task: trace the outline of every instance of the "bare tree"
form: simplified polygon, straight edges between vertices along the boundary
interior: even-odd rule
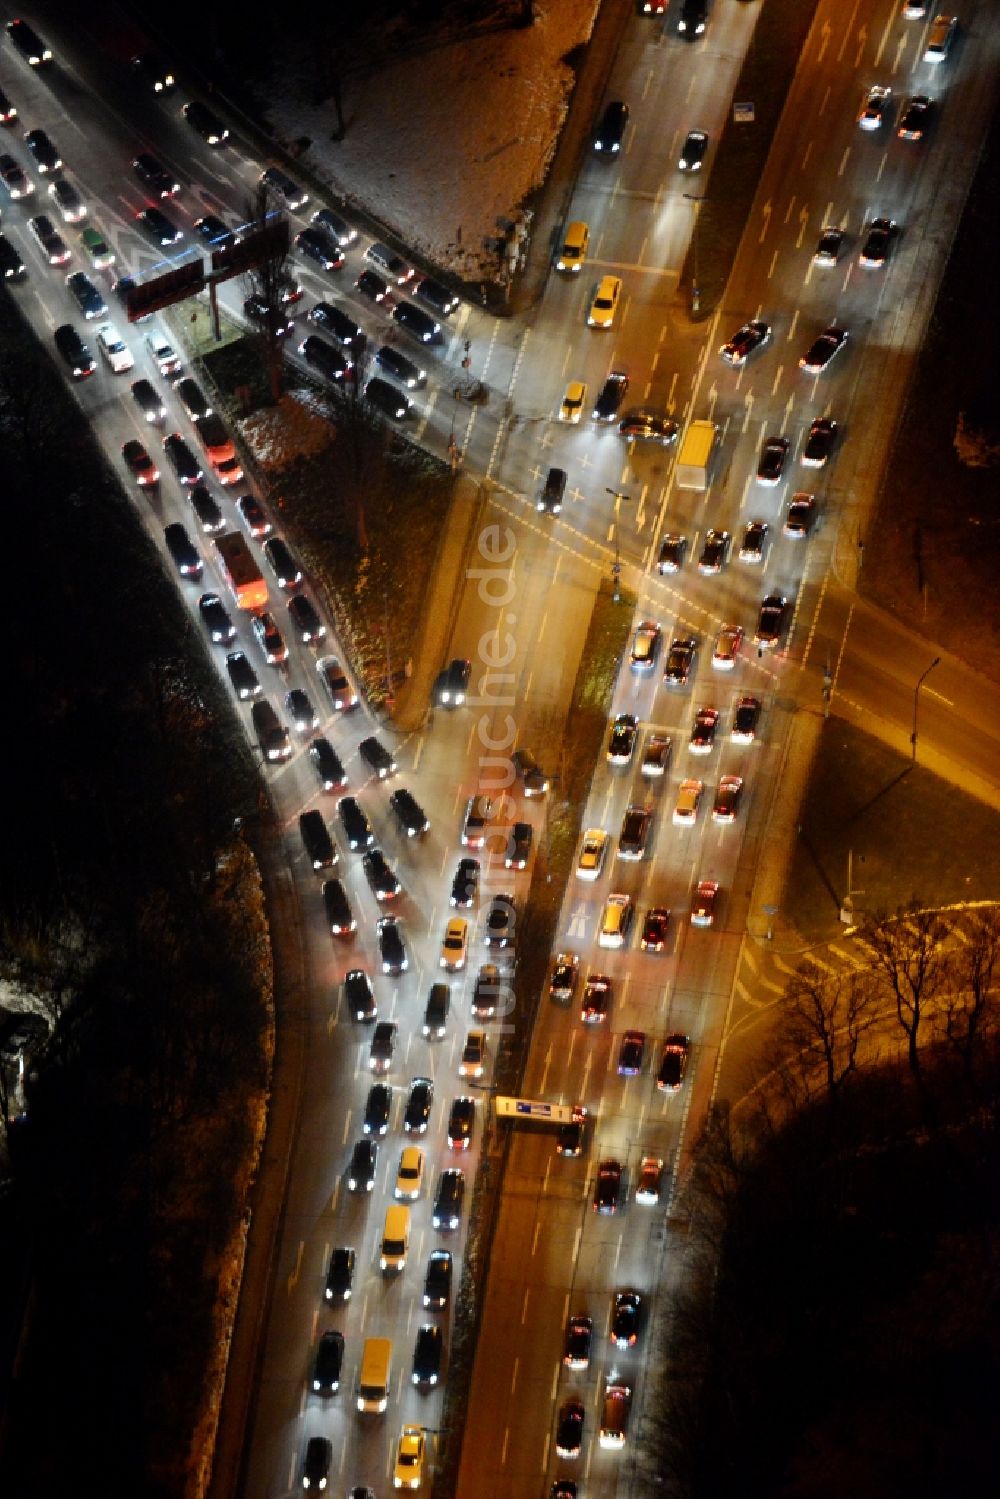
[[[287,252],[276,249],[243,277],[247,296],[256,299],[261,314],[254,322],[256,337],[267,373],[271,399],[276,405],[282,394],[285,351],[284,331],[287,324],[285,296],[293,280],[289,268]],[[272,191],[266,182],[259,181],[246,208],[248,226],[251,231],[262,230],[278,211]]]
[[[919,1033],[926,1003],[936,995],[945,971],[946,963],[941,944],[947,930],[937,912],[919,909],[915,902],[890,916],[883,912],[875,914],[862,925],[860,936],[872,953],[875,968],[881,972],[889,987],[899,1024],[907,1038],[908,1063],[915,1079],[921,1081],[921,1062],[919,1050]]]
[[[819,1069],[831,1098],[856,1069],[861,1039],[877,1020],[877,990],[871,974],[852,970],[829,975],[806,959],[790,981],[781,1002],[783,1017],[783,1049],[790,1061],[798,1058],[808,1093],[810,1076]]]
[[[1000,957],[1000,906],[970,912],[966,924],[967,945],[956,947],[949,966],[953,981],[944,1000],[948,1040],[962,1060],[966,1073],[970,1073],[984,1026],[997,1006],[995,978]]]

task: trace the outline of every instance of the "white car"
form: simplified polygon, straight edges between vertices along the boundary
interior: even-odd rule
[[[869,90],[862,102],[858,117],[858,123],[861,129],[868,131],[878,130],[884,122],[892,90],[889,86],[874,85]]]
[[[599,876],[603,867],[608,840],[608,833],[600,828],[592,828],[585,831],[576,870],[578,878],[589,881],[595,881]]]
[[[113,324],[107,322],[99,325],[96,331],[97,342],[101,355],[114,373],[124,373],[134,369],[134,357]]]

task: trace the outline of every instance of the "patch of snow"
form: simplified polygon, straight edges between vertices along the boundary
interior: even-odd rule
[[[294,389],[283,395],[276,407],[263,408],[237,423],[258,464],[266,471],[276,471],[288,466],[294,458],[319,454],[335,440],[334,411],[330,403],[314,392],[306,389]]]

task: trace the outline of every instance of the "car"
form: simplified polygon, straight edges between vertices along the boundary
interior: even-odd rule
[[[324,1298],[327,1302],[341,1302],[349,1300],[351,1296],[356,1262],[355,1249],[348,1247],[337,1247],[332,1250],[328,1264]]]
[[[9,125],[13,124],[17,118],[18,112],[16,107],[12,102],[4,91],[0,89],[0,124]]]
[[[132,160],[132,168],[138,178],[160,199],[168,199],[174,197],[180,190],[180,185],[175,178],[153,154],[144,151]]]
[[[770,487],[776,486],[781,480],[790,442],[782,436],[773,436],[766,439],[761,450],[756,473],[756,479],[759,484]]]
[[[202,595],[199,600],[199,612],[213,642],[217,644],[230,644],[236,635],[236,628],[218,593],[209,592]]]
[[[641,1159],[635,1195],[636,1204],[647,1206],[657,1205],[660,1201],[664,1161],[660,1158],[648,1156]]]
[[[584,988],[581,1005],[581,1020],[583,1024],[594,1025],[604,1024],[608,1019],[613,998],[613,989],[611,980],[607,975],[596,973],[589,973]]]
[[[426,383],[426,372],[418,366],[409,358],[388,345],[381,345],[375,352],[375,364],[397,379],[409,389],[415,389]]]
[[[459,860],[452,884],[449,900],[450,906],[465,909],[471,908],[475,901],[479,885],[480,867],[478,859],[465,857]]]
[[[772,593],[763,599],[760,607],[754,639],[755,644],[761,649],[775,648],[779,642],[784,625],[787,608],[787,599],[779,593]]]
[[[926,16],[929,6],[925,0],[903,0],[902,9],[902,15],[904,19],[921,19]]]
[[[751,353],[760,348],[764,347],[771,337],[771,326],[764,321],[752,320],[744,324],[720,349],[720,355],[724,361],[734,367],[742,367]]]
[[[369,1090],[363,1116],[362,1126],[364,1135],[382,1137],[387,1133],[391,1113],[392,1093],[390,1085],[386,1083],[373,1083]]]
[[[383,1075],[391,1069],[397,1034],[397,1023],[392,1021],[378,1021],[373,1030],[369,1050],[369,1069],[377,1075]]]
[[[443,1348],[443,1337],[440,1327],[432,1325],[424,1325],[418,1329],[412,1361],[411,1382],[418,1387],[432,1387],[438,1383],[440,1372]]]
[[[206,143],[213,147],[223,146],[229,139],[229,130],[209,108],[197,100],[183,106],[182,113],[187,121]]]
[[[511,828],[504,857],[504,864],[506,869],[524,870],[527,866],[531,852],[533,832],[531,824],[524,821],[515,821]]]
[[[18,200],[30,195],[34,192],[34,186],[14,157],[8,153],[2,153],[0,157],[0,177],[11,199]]]
[[[549,787],[549,780],[530,750],[526,748],[517,748],[512,755],[512,767],[521,782],[526,799],[544,795]]]
[[[679,170],[694,172],[701,170],[708,146],[708,136],[703,130],[691,130],[685,140],[678,163]]]
[[[657,564],[657,572],[662,576],[672,574],[678,571],[682,566],[687,547],[687,538],[679,533],[670,532],[662,535]]]
[[[799,360],[799,367],[810,374],[818,374],[824,371],[829,364],[845,345],[849,337],[848,331],[831,325],[815,339],[806,352]]]
[[[431,985],[426,1003],[422,1025],[422,1035],[428,1039],[442,1039],[446,1033],[448,1016],[450,1008],[450,990],[448,984],[436,983]]]
[[[549,983],[549,993],[552,1000],[558,1002],[567,1002],[571,1000],[576,987],[579,973],[579,956],[574,953],[559,952],[556,957]]]
[[[414,288],[414,295],[445,316],[451,315],[459,305],[460,297],[434,278],[426,276],[418,281]]]
[[[620,152],[629,114],[628,104],[616,99],[607,104],[595,129],[593,147],[595,154],[613,156]]]
[[[866,132],[877,131],[885,121],[892,92],[890,87],[882,85],[872,85],[863,98],[857,118],[860,128]]]
[[[644,620],[636,628],[630,654],[630,667],[633,672],[642,673],[653,669],[659,652],[662,636],[661,627],[656,621]]]
[[[606,899],[602,914],[598,935],[598,945],[603,948],[618,949],[625,947],[631,926],[634,912],[632,899],[630,895],[620,892],[612,892]]]
[[[672,756],[672,739],[668,736],[653,730],[647,738],[641,766],[641,775],[652,778],[661,778],[669,767]]]
[[[160,472],[144,445],[136,439],[130,439],[122,447],[122,458],[139,486],[144,487],[156,484],[160,477]],[[87,359],[89,363],[88,373],[94,369],[94,361],[87,350]],[[85,350],[86,346],[80,344],[80,348]]]
[[[339,878],[325,880],[322,886],[322,895],[327,922],[332,935],[344,937],[353,934],[357,926],[344,885]]]
[[[622,283],[620,278],[607,274],[600,280],[595,289],[587,318],[588,326],[603,329],[609,329],[613,326],[622,290]]]
[[[382,242],[372,242],[364,252],[364,259],[384,273],[397,285],[402,286],[413,278],[414,272],[412,267],[388,245]]]
[[[608,763],[616,766],[627,765],[631,760],[635,747],[638,729],[638,721],[634,715],[623,713],[617,715],[612,723],[606,752]]]
[[[761,519],[753,519],[746,524],[744,531],[739,553],[740,561],[754,565],[761,565],[764,559],[766,542],[769,530],[769,526],[767,522]]]
[[[378,1146],[374,1140],[364,1139],[355,1142],[347,1177],[349,1191],[367,1193],[373,1191],[378,1162]]]
[[[235,483],[243,478],[243,471],[236,453],[235,445],[221,417],[214,412],[210,415],[196,418],[194,424],[216,478],[224,485]],[[275,546],[275,542],[265,543],[264,551],[267,556],[268,546]]]
[[[576,870],[577,877],[584,880],[593,881],[598,878],[603,868],[608,842],[608,834],[602,828],[590,828],[584,833]]]
[[[409,962],[400,924],[396,918],[387,916],[379,919],[376,926],[376,931],[381,965],[384,975],[399,976],[409,968]]]
[[[461,835],[461,842],[465,847],[478,848],[483,846],[487,829],[493,817],[493,801],[486,793],[477,793],[468,800]]]
[[[93,373],[96,368],[96,362],[75,328],[69,323],[57,327],[54,331],[54,340],[58,351],[70,370],[74,379],[81,379]],[[136,471],[135,476],[140,483],[153,483],[160,475],[150,461],[143,471],[152,476],[142,480]],[[126,443],[122,451],[127,463],[126,447],[132,454],[137,449],[142,449],[142,445],[136,442],[133,449],[130,443]]]
[[[949,53],[958,28],[958,19],[955,15],[938,14],[932,22],[922,60],[926,64],[939,64],[945,60]]]
[[[51,62],[52,52],[26,20],[20,19],[8,21],[6,28],[12,43],[31,67],[38,67]]]
[[[652,813],[650,809],[639,805],[629,805],[624,814],[619,836],[617,856],[625,860],[638,861],[644,857],[652,821]]]
[[[602,1215],[614,1215],[619,1207],[622,1183],[622,1166],[616,1159],[606,1159],[599,1163],[594,1185],[592,1204],[593,1210]]]
[[[657,1087],[660,1091],[669,1092],[677,1091],[682,1085],[687,1065],[690,1044],[687,1035],[676,1033],[667,1036],[663,1043],[657,1075]]]
[[[366,337],[359,325],[340,306],[321,300],[315,304],[308,314],[309,320],[331,335],[343,347],[352,351],[360,348],[365,343]]]
[[[610,1333],[611,1341],[617,1349],[623,1351],[634,1347],[638,1339],[641,1322],[642,1297],[639,1293],[632,1291],[615,1292],[612,1298]]]
[[[275,339],[289,338],[294,334],[296,326],[292,318],[288,316],[283,304],[260,296],[256,294],[252,294],[243,301],[243,313],[248,322],[258,331]]]
[[[743,628],[737,624],[727,624],[720,629],[713,652],[712,661],[713,668],[720,670],[733,670],[743,642]]]
[[[484,944],[488,947],[506,948],[511,942],[515,926],[515,906],[513,894],[499,893],[492,896],[484,927]]]
[[[425,1309],[442,1310],[449,1304],[453,1269],[453,1261],[450,1252],[436,1248],[429,1255],[423,1290],[422,1303]]]
[[[411,302],[401,298],[392,308],[390,314],[391,319],[419,341],[423,343],[440,343],[442,337],[440,324],[428,313]]]
[[[50,219],[47,215],[39,215],[28,219],[28,228],[48,264],[53,265],[63,264],[70,259],[70,250]]]
[[[396,771],[397,766],[394,757],[382,744],[375,735],[364,737],[359,743],[358,748],[359,756],[380,781]]]
[[[161,425],[166,415],[166,407],[158,392],[148,379],[142,378],[131,384],[131,393],[146,422],[152,425]]]
[[[643,951],[660,953],[665,948],[669,932],[670,912],[667,907],[651,907],[646,913],[640,939],[640,946]]]
[[[673,824],[682,825],[693,824],[696,820],[704,787],[702,781],[689,777],[681,782],[672,816]]]
[[[318,229],[313,227],[306,227],[294,236],[293,244],[299,253],[328,273],[341,269],[345,262],[344,253]]]
[[[640,408],[625,413],[619,424],[619,435],[629,441],[648,441],[657,443],[663,446],[669,446],[677,440],[679,429],[678,423],[665,413],[650,409]]]
[[[25,133],[25,142],[33,158],[38,171],[42,175],[58,171],[63,164],[62,158],[48,134],[43,129],[35,129]]]
[[[559,415],[560,420],[574,425],[580,422],[587,396],[588,387],[584,382],[576,381],[571,381],[567,386],[561,405]]]
[[[697,646],[696,640],[692,637],[676,638],[671,643],[664,669],[664,683],[669,687],[681,687],[686,686],[693,668]]]
[[[179,242],[183,237],[183,231],[161,210],[155,207],[147,207],[136,214],[136,221],[154,242],[161,247],[169,247]]]
[[[588,1115],[586,1108],[576,1106],[573,1111],[574,1117],[568,1122],[560,1126],[557,1134],[555,1150],[558,1156],[566,1158],[578,1158],[582,1153],[587,1131]]]
[[[617,1072],[619,1076],[634,1077],[641,1073],[644,1060],[646,1038],[643,1032],[629,1030],[624,1033],[620,1044],[617,1062]]]
[[[309,197],[305,190],[277,166],[269,166],[262,172],[257,184],[274,198],[287,211],[295,213],[308,203]]]
[[[464,968],[467,960],[468,938],[468,921],[460,917],[451,917],[447,923],[439,958],[439,966],[448,971],[458,971]]]
[[[55,203],[64,222],[77,223],[86,216],[87,210],[75,188],[67,179],[60,177],[51,182],[48,190]]]
[[[330,381],[344,380],[353,370],[353,364],[344,354],[326,340],[315,335],[309,335],[298,345],[298,353],[310,367],[317,369]]]
[[[591,1318],[584,1316],[573,1316],[568,1320],[565,1337],[563,1363],[568,1368],[575,1371],[585,1370],[589,1367],[593,1326]]]
[[[689,746],[692,753],[703,754],[709,753],[713,747],[720,714],[714,707],[704,706],[697,711],[692,727]]]
[[[584,1425],[584,1406],[578,1399],[566,1400],[560,1409],[556,1431],[555,1448],[557,1456],[567,1459],[579,1456],[581,1450]]]
[[[400,1154],[393,1196],[397,1199],[412,1201],[418,1197],[422,1188],[424,1171],[424,1152],[417,1146],[405,1146]]]
[[[392,420],[404,420],[411,412],[411,404],[407,397],[388,382],[378,377],[374,377],[367,382],[364,391],[366,400],[382,414]]]
[[[622,370],[612,370],[607,376],[595,403],[591,417],[598,422],[609,423],[615,420],[623,402],[629,386],[629,376]]]
[[[721,571],[728,559],[731,540],[730,532],[709,527],[706,533],[701,555],[698,564],[698,572],[704,575],[714,575]]]
[[[134,368],[134,357],[114,325],[109,322],[98,325],[96,335],[99,351],[113,373],[125,373]]]
[[[182,367],[181,360],[163,334],[157,330],[149,330],[145,336],[145,343],[161,375],[167,378],[180,374]]]
[[[870,222],[868,232],[859,255],[859,264],[865,268],[882,268],[888,260],[892,244],[897,232],[897,225],[892,219],[885,217],[877,217]]]
[[[294,730],[300,734],[313,733],[319,726],[319,721],[309,698],[302,688],[293,688],[286,694],[284,704],[286,712]]]
[[[108,309],[101,293],[90,278],[83,272],[72,272],[66,278],[66,286],[86,320],[106,317]]]
[[[322,208],[313,213],[311,222],[327,233],[342,250],[351,246],[358,239],[357,231],[350,226],[339,214],[328,208]]]
[[[250,535],[257,540],[267,536],[272,531],[272,524],[259,500],[254,496],[249,494],[240,497],[236,502],[236,507],[243,520]],[[288,606],[291,611],[291,602],[299,602],[293,599]]]
[[[453,1148],[465,1150],[470,1147],[474,1130],[475,1116],[475,1100],[467,1095],[454,1098],[450,1110],[447,1131],[449,1145]]]
[[[409,790],[405,788],[399,788],[390,796],[390,805],[402,829],[408,837],[419,837],[429,830],[429,821],[423,809]]]
[[[252,631],[267,664],[274,666],[284,665],[288,658],[288,648],[272,614],[268,611],[262,611],[252,617],[251,624]]]
[[[625,1444],[631,1400],[631,1387],[613,1377],[606,1388],[599,1431],[599,1444],[602,1449],[620,1450]]]
[[[359,1022],[369,1022],[377,1019],[377,1006],[370,978],[364,969],[351,969],[346,972],[344,980],[344,994],[346,1002],[353,1019]]]
[[[465,701],[471,670],[471,661],[467,658],[454,658],[441,674],[436,689],[436,700],[440,705],[450,707],[462,706]]]
[[[225,530],[227,525],[217,502],[205,484],[196,484],[188,491],[191,503],[203,532],[207,534],[217,534]]]
[[[423,1470],[425,1451],[425,1435],[422,1427],[413,1425],[404,1425],[398,1443],[393,1474],[393,1488],[415,1489],[420,1487],[423,1479]]]
[[[714,922],[719,886],[715,881],[700,881],[696,886],[692,899],[690,919],[692,925],[702,927],[712,926]]]
[[[357,694],[338,659],[328,655],[317,658],[316,669],[335,712],[346,712],[356,707],[358,700]]]
[[[737,743],[749,744],[755,741],[761,709],[760,700],[752,696],[742,696],[737,701],[734,708],[731,732],[731,739]]]
[[[288,612],[295,630],[301,642],[307,645],[315,645],[326,637],[326,627],[320,618],[315,607],[309,598],[300,594],[292,597],[288,602]]]
[[[134,56],[131,60],[133,67],[142,74],[145,80],[156,93],[166,92],[175,86],[175,77],[171,68],[155,53],[144,53]]]
[[[174,522],[164,527],[164,538],[167,548],[179,571],[184,578],[193,581],[200,580],[203,570],[202,560],[189,536],[184,526],[180,523]]]
[[[836,421],[830,418],[815,418],[811,423],[801,457],[802,465],[809,467],[823,467],[827,461],[837,437],[838,425]]]
[[[708,0],[682,0],[681,11],[677,24],[678,33],[685,36],[687,40],[692,40],[704,33],[707,22]]]
[[[313,1489],[326,1490],[333,1454],[332,1444],[327,1438],[313,1437],[308,1440],[302,1466],[302,1489]]]
[[[730,823],[735,820],[741,800],[743,787],[743,778],[737,775],[723,775],[720,780],[717,790],[712,812],[712,820],[718,823]]]
[[[540,513],[545,513],[557,515],[561,512],[563,499],[567,483],[567,475],[564,469],[557,467],[549,467],[544,484],[540,491],[536,503],[536,510]]]
[[[340,789],[347,784],[347,775],[339,755],[325,737],[319,737],[313,741],[309,748],[308,754],[324,791]]]
[[[826,268],[831,268],[837,265],[845,239],[845,232],[837,227],[827,227],[823,230],[812,258],[814,264]]]
[[[217,214],[210,213],[202,216],[195,220],[194,225],[195,232],[201,240],[211,248],[220,248],[239,242],[239,236]]]
[[[465,1179],[463,1171],[454,1167],[445,1169],[440,1173],[432,1213],[432,1225],[437,1230],[456,1230],[460,1224],[462,1204],[464,1199]]]
[[[485,1071],[486,1039],[485,1031],[471,1030],[467,1032],[459,1067],[459,1076],[477,1079],[482,1077]]]
[[[339,1388],[344,1352],[344,1338],[342,1333],[336,1330],[328,1330],[321,1335],[314,1363],[311,1386],[314,1393],[329,1395],[336,1393]],[[325,1487],[325,1482],[317,1486]]]
[[[932,112],[933,104],[929,97],[924,95],[913,95],[902,110],[897,130],[897,136],[901,139],[909,141],[921,141],[926,133]]]
[[[374,835],[367,817],[357,800],[352,796],[340,798],[337,809],[349,847],[353,850],[370,848],[374,843]]]
[[[814,523],[816,511],[816,503],[814,495],[797,490],[792,496],[788,506],[783,526],[783,536],[793,539],[802,540],[808,536]]]
[[[184,377],[175,383],[174,389],[178,399],[189,418],[193,421],[205,416],[211,415],[213,408],[197,382],[191,377]]]
[[[231,683],[241,702],[257,696],[261,693],[261,685],[246,655],[241,649],[226,655],[226,667]]]
[[[554,264],[557,271],[577,275],[585,262],[590,238],[589,225],[583,221],[571,221],[566,225],[562,238],[561,245],[554,259]]]

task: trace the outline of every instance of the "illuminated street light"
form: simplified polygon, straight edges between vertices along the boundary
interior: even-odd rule
[[[612,567],[613,585],[613,602],[620,603],[620,581],[621,567],[618,529],[619,525],[620,505],[622,501],[629,502],[632,497],[626,493],[606,487],[606,493],[613,497],[615,502],[613,526],[613,535],[615,554],[615,559]]]

